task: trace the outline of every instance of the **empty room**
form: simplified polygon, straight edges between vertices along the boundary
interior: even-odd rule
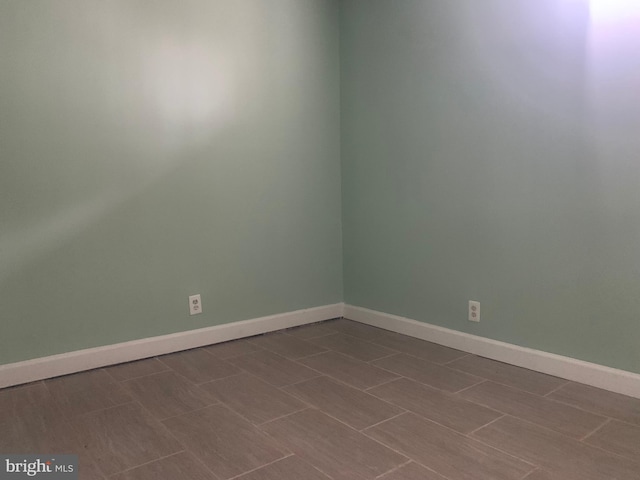
[[[0,479],[169,480],[640,480],[640,0],[0,0]]]

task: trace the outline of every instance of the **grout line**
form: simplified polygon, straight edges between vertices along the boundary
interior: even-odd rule
[[[257,425],[256,424],[256,428],[258,428],[262,431],[262,427],[263,427],[273,422],[281,420],[288,417],[307,410],[318,410],[315,406],[311,405],[309,405],[309,406],[281,416],[264,422]],[[266,434],[266,432],[262,432],[264,433]]]
[[[461,389],[455,392],[449,392],[453,395],[457,395],[465,391],[488,382],[489,380],[479,377],[477,378],[481,378],[481,381],[472,385],[469,386]],[[464,399],[468,401],[470,400]],[[476,402],[471,402],[474,403]]]
[[[172,453],[168,455],[162,456],[154,459],[117,472],[111,474],[106,478],[111,478],[114,476],[129,472],[138,468],[160,461],[174,456],[183,453],[190,453],[185,449]],[[100,471],[103,469],[97,465]]]
[[[407,461],[390,469],[374,478],[379,479],[391,473],[396,471],[413,462],[413,461],[409,456]]]
[[[592,431],[588,433],[581,438],[580,437],[579,441],[583,442],[590,437],[607,425],[613,420],[610,418],[605,418],[602,424],[601,424]]]
[[[638,428],[640,428],[640,423],[635,423],[604,413],[589,409],[585,407],[566,402],[560,399],[553,398],[549,398],[549,400],[559,403],[563,405],[571,407],[580,411],[584,412],[601,417],[610,419],[614,421],[619,422]]]
[[[372,394],[368,391],[382,386],[383,386],[401,379],[406,379],[406,377],[400,376],[396,377],[398,378],[393,378],[389,380],[387,380],[379,384],[369,387],[366,388],[361,391]]]
[[[540,467],[536,467],[531,471],[526,474],[525,475],[521,480],[525,480],[529,477],[535,473],[539,471],[541,471],[541,469]]]
[[[413,413],[407,410],[401,408],[403,407],[397,407],[400,408],[404,411],[397,414],[391,417],[385,419],[381,421],[363,428],[359,430],[361,433],[364,433],[364,430],[368,429],[373,428],[381,424],[394,419],[407,413]]]
[[[478,431],[486,427],[503,418],[507,416],[507,414],[502,414],[502,415],[483,425],[465,434],[465,435],[469,437]],[[478,440],[475,437],[474,440]],[[497,412],[500,413],[502,412]]]
[[[277,421],[298,413],[308,410],[315,407],[312,405],[306,404],[306,402],[302,402],[306,405],[296,410],[280,416],[274,418],[254,425],[255,426],[259,428],[268,423]]]
[[[456,362],[470,356],[474,356],[474,354],[466,352],[465,353],[465,354],[460,357],[454,359],[441,364],[442,365],[448,365],[452,363]],[[462,351],[461,349],[460,351]]]
[[[546,397],[563,388],[572,382],[568,380],[566,380],[566,382],[561,384],[561,385],[553,389],[547,393],[541,396]],[[556,377],[559,378],[561,377]]]
[[[231,477],[226,480],[232,480],[242,476],[256,471],[281,461],[295,455],[292,453],[288,453],[290,454],[285,455],[282,457],[268,463],[247,471],[241,473],[232,477]]]
[[[310,368],[312,367],[306,367],[308,368],[314,372],[318,374],[317,375],[297,381],[293,383],[289,383],[282,385],[274,386],[276,385],[269,384],[276,388],[281,389],[298,385],[299,384],[324,376],[329,376],[317,370]],[[269,383],[259,377],[257,378],[259,378],[267,383]]]
[[[367,361],[366,363],[371,364],[372,366],[376,366],[372,364],[374,362],[389,358],[390,357],[400,354],[402,352],[392,351],[392,353],[390,353],[384,356]]]
[[[311,358],[333,351],[329,349],[325,349],[324,351],[317,352],[312,354],[306,355],[299,357],[294,358],[296,359],[290,358],[288,359],[295,362],[299,360],[301,360]]]

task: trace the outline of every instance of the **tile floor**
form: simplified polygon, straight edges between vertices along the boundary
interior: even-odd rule
[[[80,457],[81,480],[204,480],[208,479],[267,480],[619,480],[640,479],[640,401],[342,319],[0,390],[0,453],[77,453]]]

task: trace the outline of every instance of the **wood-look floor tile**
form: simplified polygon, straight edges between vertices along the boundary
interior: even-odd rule
[[[587,443],[629,458],[633,460],[640,461],[640,427],[613,420],[602,428],[586,439]]]
[[[14,453],[48,453],[71,454],[76,453],[79,443],[75,432],[65,419],[59,407],[43,383],[39,383],[27,386],[11,388],[0,390],[0,452],[5,454]]]
[[[172,371],[167,371],[156,374],[138,378],[122,383],[123,387],[149,411],[155,418],[160,420],[192,411],[216,403],[216,399],[204,390],[183,377]]]
[[[407,461],[405,457],[389,449],[317,410],[309,409],[265,424],[262,428],[296,454],[335,480],[370,480]]]
[[[544,397],[488,381],[461,392],[460,396],[468,400],[507,414],[526,420],[575,438],[580,439],[603,424],[607,419],[603,417],[590,413]]]
[[[103,369],[116,380],[119,381],[124,381],[169,370],[167,366],[159,361],[156,357],[147,359],[124,363]]]
[[[46,380],[45,384],[60,407],[64,415],[68,418],[130,402],[133,400],[120,385],[108,374],[103,370],[97,369]]]
[[[473,433],[471,436],[497,448],[523,459],[552,472],[560,474],[567,480],[601,480],[605,479],[628,480],[638,480],[639,464],[596,448],[547,429],[514,417],[506,416]]]
[[[345,355],[331,351],[322,354],[300,360],[299,362],[334,378],[357,388],[364,389],[382,384],[387,381],[397,378],[398,376],[392,373]]]
[[[136,403],[127,404],[91,413],[77,417],[71,422],[77,433],[83,447],[91,456],[106,476],[111,475],[181,451],[183,448],[162,425],[140,406]]]
[[[254,471],[237,477],[237,480],[330,480],[330,478],[320,471],[295,455],[290,456]]]
[[[285,389],[303,400],[335,418],[358,430],[365,428],[390,418],[403,412],[404,410],[383,401],[358,389],[339,383],[327,377],[320,377],[290,386]]]
[[[207,383],[202,387],[230,408],[254,424],[260,424],[308,407],[304,403],[279,389],[248,373],[238,375]]]
[[[372,340],[389,331],[346,319],[338,319],[329,323],[328,327],[335,331],[360,338],[364,340]]]
[[[638,399],[589,386],[572,382],[553,392],[548,397],[583,409],[598,414],[607,416],[640,426],[640,399]]]
[[[203,349],[217,357],[224,360],[262,350],[261,348],[253,344],[247,339],[242,339],[238,340],[230,341],[203,347]]]
[[[471,375],[411,356],[404,354],[399,354],[373,362],[373,365],[377,366],[401,376],[407,377],[424,384],[443,390],[450,392],[456,392],[481,382],[485,380],[478,377]]]
[[[523,480],[565,480],[564,476],[555,475],[550,472],[542,469],[538,469],[533,472],[525,477]]]
[[[462,433],[468,433],[502,416],[499,412],[459,398],[455,395],[444,392],[405,378],[402,378],[368,390],[371,394],[435,422],[453,429]]]
[[[293,336],[280,332],[276,332],[250,338],[250,342],[255,345],[292,360],[324,352],[326,349],[305,341]]]
[[[286,334],[291,335],[303,340],[308,340],[314,338],[320,337],[326,335],[335,333],[336,332],[329,327],[326,322],[319,323],[292,328],[285,331]]]
[[[417,416],[412,413],[407,413],[366,430],[366,433],[386,445],[406,455],[417,462],[452,480],[519,480],[534,467],[516,458],[491,448],[465,436]]]
[[[222,378],[240,373],[238,368],[225,361],[218,358],[201,348],[200,348],[158,357],[162,362],[178,373],[195,383],[198,384]]]
[[[469,355],[448,364],[449,367],[499,383],[540,395],[544,395],[559,387],[567,382],[566,380],[530,370],[485,358],[472,355]]]
[[[379,478],[379,480],[447,480],[446,478],[414,462],[411,462]]]
[[[390,349],[404,353],[432,362],[440,364],[444,364],[468,355],[466,352],[454,349],[419,339],[393,332],[384,332],[373,339],[372,342]]]
[[[222,479],[227,479],[250,471],[284,457],[289,454],[274,441],[248,422],[222,405],[216,405],[166,420],[163,422],[188,450],[201,460],[212,472]]]
[[[313,343],[320,346],[355,358],[366,362],[382,358],[393,354],[397,352],[346,334],[338,333],[333,334],[310,340]]]
[[[228,360],[238,367],[260,378],[270,384],[279,387],[291,384],[311,378],[319,375],[319,373],[304,366],[269,351],[259,351],[257,352],[230,359]]]
[[[187,452],[181,452],[144,465],[110,477],[110,480],[215,480],[218,478],[191,454]]]

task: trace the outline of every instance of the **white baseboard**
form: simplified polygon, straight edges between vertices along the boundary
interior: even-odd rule
[[[99,347],[87,349],[4,365],[0,365],[0,388],[6,387],[77,372],[194,348],[278,330],[317,322],[343,316],[344,303],[330,305],[300,310],[221,325]]]
[[[345,304],[343,317],[359,322],[432,342],[503,362],[552,375],[634,397],[640,399],[640,374],[625,371],[554,354],[489,339],[389,314]]]

